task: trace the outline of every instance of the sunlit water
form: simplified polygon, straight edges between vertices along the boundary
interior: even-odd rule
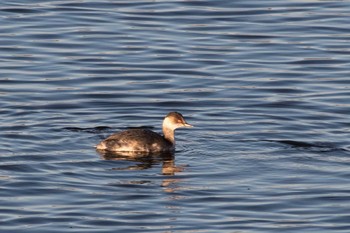
[[[350,4],[346,1],[194,1],[154,1],[148,0],[126,1],[15,1],[0,3],[0,221],[0,232],[258,232],[350,232],[350,121],[350,39],[349,26]],[[147,126],[160,133],[162,120],[169,111],[180,111],[194,128],[176,131],[177,147],[175,155],[133,159],[103,155],[95,151],[94,145],[113,132],[130,127]]]

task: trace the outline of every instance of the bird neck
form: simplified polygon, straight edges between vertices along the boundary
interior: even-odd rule
[[[173,144],[171,145],[175,145],[175,139],[174,130],[163,125],[163,130],[164,138],[170,142]]]

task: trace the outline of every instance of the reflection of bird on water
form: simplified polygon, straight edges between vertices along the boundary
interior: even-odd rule
[[[147,129],[131,129],[121,132],[112,135],[102,141],[96,146],[97,150],[101,150],[119,152],[138,152],[134,154],[154,153],[158,152],[175,151],[175,137],[174,133],[177,128],[184,127],[193,127],[187,123],[181,114],[176,112],[171,112],[164,118],[162,127],[164,136],[159,135],[159,134]],[[134,156],[133,153],[129,153],[129,156]]]
[[[148,169],[152,167],[157,164],[162,163],[162,175],[173,175],[177,172],[180,172],[184,170],[183,166],[177,167],[175,166],[174,153],[170,152],[166,152],[153,154],[150,156],[141,155],[130,157],[128,153],[126,156],[121,153],[116,152],[102,151],[98,151],[102,159],[107,160],[125,160],[135,162],[138,164],[122,168],[114,168],[114,170],[141,170]]]

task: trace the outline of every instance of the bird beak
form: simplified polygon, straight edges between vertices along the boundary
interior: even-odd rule
[[[194,126],[187,123],[185,123],[184,126],[187,127],[194,127]]]

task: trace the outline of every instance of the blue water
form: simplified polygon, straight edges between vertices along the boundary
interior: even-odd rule
[[[350,38],[349,27],[350,3],[346,1],[320,1],[306,0],[273,1],[179,0],[93,1],[87,0],[25,1],[15,0],[0,4],[0,232],[269,232],[350,232],[350,120]],[[160,133],[163,118],[169,111],[180,111],[194,128],[176,131],[177,147],[174,156],[141,158],[109,157],[95,151],[94,145],[112,133],[131,127],[147,126]]]

